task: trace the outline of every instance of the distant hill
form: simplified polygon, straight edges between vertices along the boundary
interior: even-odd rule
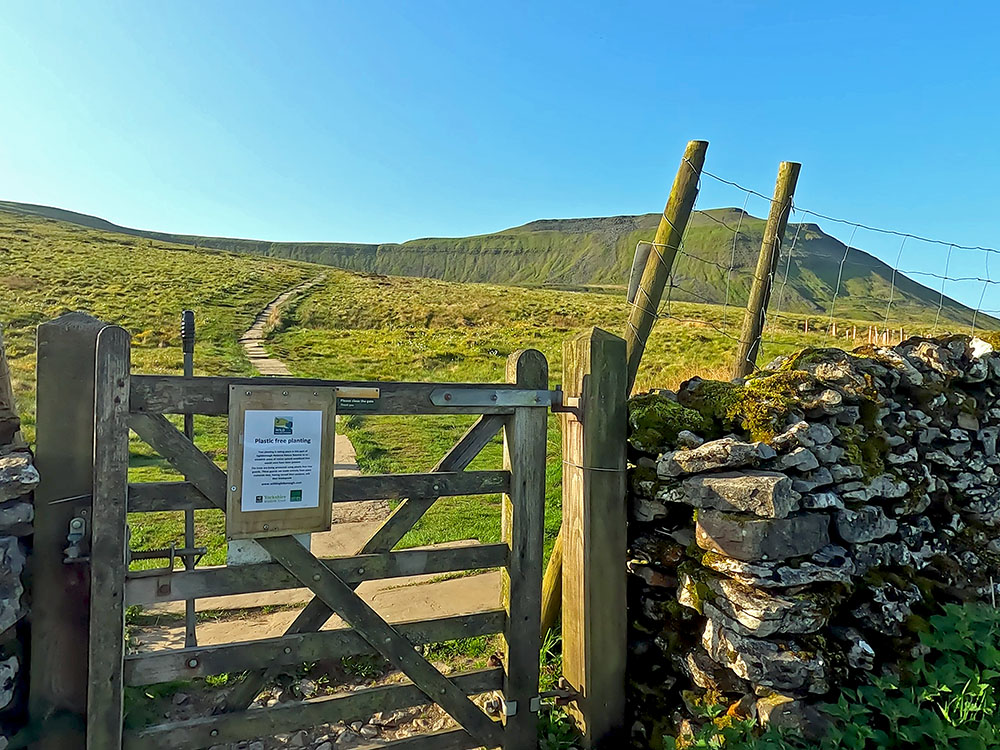
[[[653,237],[659,214],[592,218],[539,220],[494,233],[460,238],[427,238],[388,244],[319,243],[291,243],[172,234],[121,227],[99,218],[50,207],[0,201],[0,211],[39,216],[102,230],[173,243],[318,263],[359,272],[529,286],[625,289],[636,243]],[[675,265],[675,287],[670,294],[676,301],[726,302],[727,279],[730,305],[745,304],[764,228],[764,221],[732,207],[695,212],[685,239],[685,252]],[[782,311],[821,314],[830,311],[845,245],[813,224],[790,225],[788,237],[799,231],[787,279],[773,299],[780,295]],[[892,268],[869,254],[853,247],[845,267],[836,306],[838,316],[882,320],[892,281]],[[940,293],[897,273],[893,298],[893,320],[925,319],[937,312]],[[973,310],[946,296],[942,316],[960,324],[971,323]],[[736,243],[734,273],[728,274],[734,251],[734,229],[739,223],[741,232]],[[1000,322],[980,314],[979,325],[997,326]]]

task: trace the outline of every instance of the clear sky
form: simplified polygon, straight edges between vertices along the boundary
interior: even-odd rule
[[[999,4],[983,2],[492,2],[416,0],[345,2],[40,2],[4,2],[0,30],[0,198],[59,206],[145,229],[280,240],[391,241],[489,232],[538,218],[642,213],[661,209],[686,140],[709,139],[708,170],[770,194],[779,160],[804,162],[796,203],[813,210],[965,244],[996,246],[1000,103]],[[739,193],[706,180],[698,206],[741,205]],[[895,243],[875,250],[893,261]]]

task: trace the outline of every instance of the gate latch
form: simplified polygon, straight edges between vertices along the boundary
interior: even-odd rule
[[[70,519],[68,530],[67,539],[68,544],[64,551],[64,558],[63,562],[67,564],[71,563],[84,562],[89,561],[89,555],[85,554],[86,541],[85,540],[87,528],[86,520],[81,516],[75,516]]]
[[[191,567],[197,564],[207,552],[207,547],[178,548],[172,544],[166,548],[147,550],[128,550],[127,563],[139,560],[166,559],[165,566],[147,570],[133,571],[128,574],[130,578],[160,576],[166,574],[171,574],[174,570],[176,557],[185,560],[190,557],[194,557],[194,563]]]

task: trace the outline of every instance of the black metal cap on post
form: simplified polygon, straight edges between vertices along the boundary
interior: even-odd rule
[[[194,352],[195,336],[195,319],[193,310],[185,310],[182,312],[181,331],[181,335],[184,353],[189,354]]]

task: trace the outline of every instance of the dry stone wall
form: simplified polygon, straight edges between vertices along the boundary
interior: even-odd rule
[[[744,382],[725,383],[693,379],[674,392],[654,392],[630,400],[630,628],[629,703],[636,746],[654,746],[706,701],[730,703],[739,712],[817,732],[823,723],[813,704],[834,698],[839,687],[856,684],[919,653],[918,631],[941,602],[996,599],[1000,590],[1000,356],[986,340],[955,336],[936,340],[913,338],[894,348],[865,347],[850,354],[836,349],[812,349],[778,360]]]
[[[31,494],[39,479],[30,454],[20,437],[20,423],[14,406],[13,395],[3,347],[3,340],[0,334],[0,750],[7,747],[9,740],[24,724],[27,696],[27,628],[26,619],[28,604],[25,600],[26,564],[30,548],[34,511]]]

